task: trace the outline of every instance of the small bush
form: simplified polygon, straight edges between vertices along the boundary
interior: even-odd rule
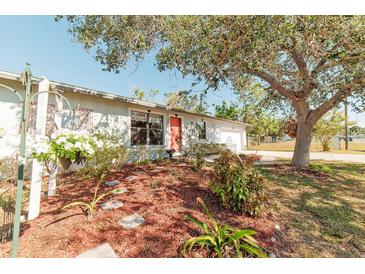
[[[222,206],[236,212],[241,212],[252,216],[256,216],[260,214],[263,208],[264,202],[266,198],[264,186],[265,182],[264,178],[256,168],[252,165],[242,165],[238,159],[238,157],[227,150],[223,152],[214,165],[213,178],[210,185],[212,191],[219,195]]]
[[[150,151],[148,147],[148,146],[141,145],[139,146],[133,150],[134,158],[133,162],[139,165],[141,165],[150,164],[152,161]]]
[[[14,183],[16,182],[17,172],[17,158],[15,157],[8,157],[10,158],[2,159],[0,161],[0,181],[6,181],[10,183]]]
[[[8,192],[4,192],[0,194],[0,208],[5,211],[11,211],[15,209],[15,198],[14,196],[7,193]]]
[[[332,171],[332,169],[328,166],[324,164],[320,163],[310,163],[309,168],[311,170],[320,172],[325,173],[331,173]]]
[[[201,142],[196,142],[194,143],[192,142],[186,146],[183,152],[186,156],[193,164],[193,166],[195,170],[199,170],[203,168],[205,164],[204,156],[205,157],[214,154],[220,154],[225,148],[226,147],[222,144],[213,144]]]
[[[119,168],[127,162],[128,156],[128,151],[121,143],[120,145],[118,136],[107,134],[99,134],[97,136],[99,144],[96,148],[92,159],[88,159],[85,163],[84,167],[78,173],[83,176],[93,177],[97,179],[97,183],[94,191],[93,198],[86,201],[76,200],[62,207],[62,210],[74,207],[81,207],[88,218],[93,217],[97,209],[98,204],[107,196],[114,194],[122,193],[122,189],[115,189],[99,194],[99,188],[101,183],[107,175],[110,170],[114,168]]]
[[[261,160],[262,158],[262,156],[261,155],[251,154],[240,154],[241,159],[246,163],[244,164],[252,165],[256,162]]]

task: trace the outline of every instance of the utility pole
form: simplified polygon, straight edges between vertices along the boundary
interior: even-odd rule
[[[348,103],[346,99],[344,102],[344,107],[345,115],[344,113],[345,119],[345,150],[348,150]]]

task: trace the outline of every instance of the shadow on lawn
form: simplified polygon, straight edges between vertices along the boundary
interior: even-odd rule
[[[361,177],[365,170],[364,166],[356,164],[331,164],[332,173],[328,175],[324,174],[317,176],[319,174],[303,174],[303,171],[298,171],[286,165],[263,167],[262,170],[271,183],[272,195],[281,211],[291,212],[281,218],[289,218],[286,240],[291,246],[292,251],[287,252],[289,256],[295,248],[294,256],[321,257],[357,257],[364,256],[365,248],[365,231],[364,226],[365,216],[363,212],[365,195],[364,182]]]

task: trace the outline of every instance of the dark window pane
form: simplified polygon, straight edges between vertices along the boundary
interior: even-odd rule
[[[147,129],[143,128],[131,128],[131,145],[146,145],[147,143]]]
[[[149,144],[152,145],[162,145],[163,143],[163,131],[161,130],[150,129],[149,140],[150,141]]]
[[[161,115],[143,113],[135,111],[131,111],[131,145],[163,145],[163,116]]]
[[[131,114],[131,126],[133,127],[137,127],[146,128],[147,126],[147,114],[143,113],[136,112],[132,111]]]
[[[150,114],[149,117],[149,127],[155,129],[162,129],[163,127],[163,116],[159,115]]]
[[[206,122],[201,121],[197,121],[196,124],[198,134],[198,138],[201,139],[206,139]]]

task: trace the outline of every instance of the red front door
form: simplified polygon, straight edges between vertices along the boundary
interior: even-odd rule
[[[177,151],[179,151],[181,147],[181,119],[179,118],[174,117],[170,117],[170,149],[174,149]]]

